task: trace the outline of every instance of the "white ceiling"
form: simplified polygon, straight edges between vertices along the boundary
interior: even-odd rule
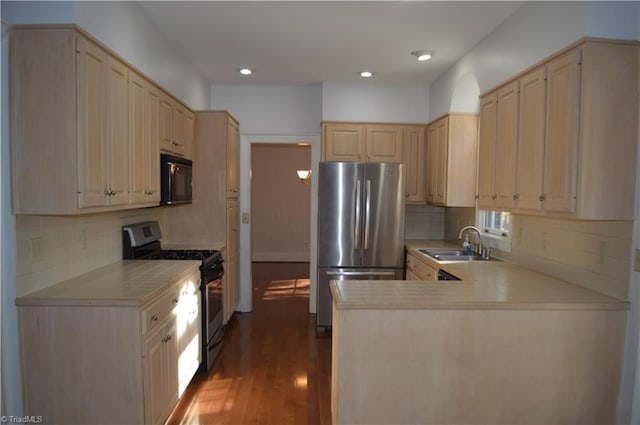
[[[285,2],[263,1],[258,2],[240,1],[142,1],[139,5],[170,42],[198,67],[200,72],[212,83],[315,84],[324,81],[361,81],[357,73],[366,69],[375,72],[373,80],[388,82],[432,82],[517,9],[523,2],[499,1],[495,2],[483,1],[460,2],[456,1],[354,1],[297,1]],[[410,52],[424,49],[435,50],[433,60],[420,63]],[[243,77],[236,71],[243,66],[254,68],[255,72],[251,77]]]

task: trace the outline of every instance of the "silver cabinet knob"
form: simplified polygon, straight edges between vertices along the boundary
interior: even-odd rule
[[[158,321],[158,317],[157,315],[153,315],[151,318],[152,321]]]
[[[539,201],[541,202],[545,201],[546,197],[544,194],[539,196]]]
[[[519,193],[518,195],[517,193],[513,195],[513,199],[514,201],[519,199]]]

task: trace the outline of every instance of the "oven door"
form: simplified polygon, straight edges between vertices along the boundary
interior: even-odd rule
[[[204,360],[206,359],[207,371],[211,368],[212,364],[220,350],[222,345],[222,282],[221,278],[217,278],[206,284],[206,323],[204,326],[204,342],[203,346],[204,352]]]

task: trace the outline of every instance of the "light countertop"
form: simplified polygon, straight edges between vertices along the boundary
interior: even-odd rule
[[[58,305],[75,306],[89,305],[112,306],[139,306],[151,299],[157,294],[198,269],[201,263],[197,261],[185,260],[123,260],[59,283],[47,288],[25,295],[16,299],[16,304],[20,306],[41,305]],[[193,283],[198,286],[198,281]]]
[[[408,250],[427,259],[430,264],[447,271],[462,279],[457,281],[333,281],[331,285],[335,307],[339,309],[585,309],[624,310],[629,309],[629,303],[511,263],[501,261],[471,262],[439,262],[419,252],[417,249],[458,247],[447,242],[422,240],[407,240],[406,245]]]

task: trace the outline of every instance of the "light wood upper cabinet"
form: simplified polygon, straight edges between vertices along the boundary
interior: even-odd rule
[[[227,157],[226,172],[227,174],[226,185],[227,198],[238,198],[239,194],[239,151],[240,147],[239,134],[239,123],[229,116],[226,121],[226,131],[225,136],[227,151]]]
[[[161,118],[160,90],[112,53],[75,26],[40,27],[32,26],[13,26],[11,37],[11,109],[12,194],[14,214],[54,214],[58,215],[81,214],[158,205],[159,165],[158,144],[162,135],[167,121]],[[193,138],[193,114],[185,108],[182,138],[186,143]],[[169,129],[173,131],[173,121],[169,119]],[[179,103],[169,98],[173,106]],[[191,151],[186,145],[185,155]]]
[[[638,43],[586,39],[564,50],[497,90],[498,95],[506,93],[497,103],[497,119],[493,118],[489,99],[496,91],[481,98],[481,117],[479,175],[479,207],[491,209],[514,209],[519,212],[598,220],[630,220],[634,218],[637,140],[638,134]],[[514,84],[520,84],[519,116],[518,127],[515,131],[511,124],[512,113],[505,114],[499,109],[511,103]],[[504,159],[496,160],[490,167],[488,143],[492,136],[491,126],[497,121],[496,139],[498,144],[501,136],[517,134],[517,143],[511,141],[511,136],[503,138],[501,148],[495,148],[495,159],[502,151]],[[487,200],[487,177],[493,168],[496,181],[502,182],[501,197],[498,190],[493,191],[498,201],[492,203]],[[508,205],[508,190],[513,184],[515,188],[513,196],[515,203]],[[517,162],[505,160],[516,152]],[[515,177],[511,165],[516,163],[517,167]],[[500,125],[501,115],[505,121]]]
[[[518,153],[516,183],[517,210],[522,211],[539,211],[541,207],[540,197],[543,183],[544,161],[545,122],[546,100],[546,68],[542,67],[529,72],[520,79],[520,111]]]
[[[83,38],[77,38],[78,70],[78,156],[78,208],[101,206],[108,206],[109,175],[110,169],[107,156],[108,133],[107,129],[109,108],[107,102],[107,82],[109,70],[109,59],[107,53],[94,44]],[[20,63],[15,66],[23,65]]]
[[[474,114],[463,114],[451,113],[429,124],[427,128],[427,161],[428,165],[427,200],[430,204],[445,206],[469,207],[475,205],[478,134],[478,117]]]
[[[563,212],[574,213],[576,208],[577,172],[579,131],[580,86],[580,63],[581,49],[576,49],[551,61],[547,67],[547,114],[543,189],[541,196],[544,210],[552,212]],[[607,163],[606,167],[613,165]]]
[[[487,125],[486,129],[480,132],[481,155],[479,165],[483,176],[478,197],[478,204],[480,208],[504,210],[510,210],[514,208],[516,196],[515,181],[516,170],[518,133],[519,83],[515,81],[497,90],[495,97],[495,124],[486,121],[493,113],[490,104],[494,97],[481,99],[481,113],[485,113],[482,123]]]
[[[422,126],[404,126],[403,132],[404,163],[406,164],[406,201],[409,203],[425,203],[426,199],[426,178],[425,173],[426,165],[426,141],[425,139],[426,127]]]
[[[125,205],[128,203],[128,153],[129,146],[128,123],[128,70],[126,66],[111,56],[99,47],[85,38],[79,37],[77,41],[78,69],[78,105],[81,116],[79,122],[78,152],[79,158],[78,203],[79,208]]]
[[[497,133],[497,92],[494,91],[480,98],[479,144],[478,149],[478,206],[481,208],[492,208],[497,197],[494,187],[495,175],[494,170],[496,137]]]
[[[162,151],[189,158],[191,158],[193,153],[194,117],[193,113],[180,104],[168,95],[163,93],[161,96],[160,113],[160,120],[161,124],[160,131],[160,148]]]
[[[393,125],[379,125],[367,124],[365,127],[366,132],[365,147],[366,162],[382,162],[401,163],[403,158],[403,144],[402,127]]]
[[[129,135],[130,139],[129,184],[129,203],[136,204],[158,203],[160,198],[159,181],[159,132],[159,113],[160,101],[158,90],[137,73],[129,72]]]
[[[322,128],[322,156],[324,161],[333,161],[356,162],[364,161],[363,153],[365,148],[365,133],[364,126],[360,124],[350,123],[323,123]]]
[[[496,135],[496,142],[494,150],[495,170],[495,175],[494,186],[496,197],[494,206],[498,209],[508,210],[513,208],[515,201],[515,183],[517,152],[518,130],[519,88],[519,83],[515,82],[498,90],[497,122]]]
[[[327,122],[322,124],[322,143],[323,161],[366,162],[390,162],[401,163],[403,159],[403,140],[402,125],[398,125],[354,123],[341,123]]]

